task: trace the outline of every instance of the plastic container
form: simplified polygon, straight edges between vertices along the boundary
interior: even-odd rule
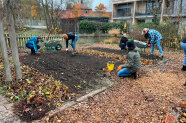
[[[108,62],[107,65],[108,70],[110,71],[114,70],[114,63],[112,62]]]

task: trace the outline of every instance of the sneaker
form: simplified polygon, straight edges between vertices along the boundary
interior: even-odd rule
[[[163,58],[165,56],[162,54],[161,53],[160,58]]]
[[[75,53],[73,50],[72,55],[76,55],[77,54],[76,50]]]

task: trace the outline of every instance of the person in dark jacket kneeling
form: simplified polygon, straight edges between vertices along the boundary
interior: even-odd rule
[[[140,55],[135,44],[133,40],[131,40],[127,42],[128,52],[126,57],[127,59],[127,64],[121,65],[119,66],[117,71],[118,71],[117,75],[120,77],[123,77],[134,76],[135,80],[137,76],[137,71],[139,71],[141,67],[141,62]]]
[[[183,68],[180,70],[185,71],[186,71],[186,38],[185,36],[181,43],[181,47],[183,48],[184,57],[183,64]]]
[[[128,40],[126,37],[126,33],[124,33],[120,41],[119,48],[120,46],[121,50],[127,50],[126,44]]]

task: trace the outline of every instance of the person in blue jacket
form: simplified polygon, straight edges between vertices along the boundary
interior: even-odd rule
[[[39,42],[43,42],[42,38],[40,36],[36,36],[31,38],[26,42],[26,47],[30,49],[31,49],[31,53],[32,55],[37,53],[38,55],[38,52],[39,54],[38,49],[40,49],[40,45],[38,45]]]
[[[160,43],[162,39],[162,35],[157,31],[152,29],[144,28],[142,34],[148,34],[148,41],[150,42],[151,46],[151,54],[155,53],[154,52],[154,47],[156,43],[157,45],[160,53],[160,57],[163,57],[163,53],[162,48],[160,44]]]
[[[79,35],[73,32],[69,32],[69,33],[63,35],[63,38],[66,39],[66,51],[68,51],[68,44],[69,42],[67,41],[71,40],[71,45],[73,49],[73,54],[77,53],[76,52],[75,44],[79,38]]]
[[[180,44],[183,49],[184,56],[183,65],[182,69],[180,70],[185,71],[186,71],[186,37],[184,37],[181,43],[182,44]]]

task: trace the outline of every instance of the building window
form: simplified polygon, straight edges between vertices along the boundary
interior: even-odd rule
[[[146,7],[146,13],[148,14],[152,14],[152,12],[155,7],[155,2],[153,1],[151,2],[147,2]]]
[[[157,6],[155,1],[148,2],[147,0],[146,5],[146,14],[150,14],[149,15],[153,13],[155,8],[158,7],[158,9],[157,13],[159,14],[161,11],[161,4],[160,6],[159,2],[158,2]]]
[[[85,10],[85,14],[88,14],[88,10]]]
[[[117,16],[120,17],[127,16],[131,16],[131,4],[129,3],[127,4],[119,4],[117,7]]]
[[[138,22],[137,20],[138,24],[145,23],[145,20],[138,20]]]

